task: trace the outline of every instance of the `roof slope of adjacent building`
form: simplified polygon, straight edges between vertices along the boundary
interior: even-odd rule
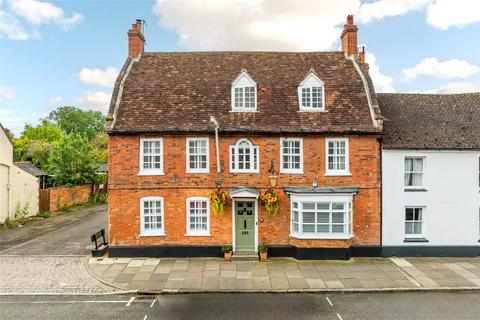
[[[371,80],[362,65],[358,69],[351,60],[346,58],[343,52],[196,52],[167,53],[143,53],[139,59],[128,59],[121,71],[114,88],[108,117],[112,124],[108,133],[211,132],[210,116],[214,116],[219,123],[223,132],[310,132],[314,133],[341,132],[379,133],[382,129],[375,120],[381,119]],[[325,84],[326,106],[327,112],[299,112],[298,86],[312,69]],[[231,112],[231,84],[243,70],[246,70],[257,84],[257,112]]]
[[[415,94],[389,93],[387,94],[378,94],[379,105],[383,116],[385,117],[383,147],[385,149],[450,149],[454,150],[467,149],[480,150],[480,93],[450,94]]]
[[[33,176],[38,177],[43,176],[47,176],[48,174],[44,171],[34,165],[33,163],[29,162],[15,162],[14,165]]]

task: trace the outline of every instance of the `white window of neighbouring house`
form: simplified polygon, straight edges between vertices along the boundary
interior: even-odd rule
[[[187,199],[187,235],[196,236],[209,236],[210,234],[209,222],[210,218],[209,207],[209,203],[208,198],[200,197],[192,197]]]
[[[343,239],[352,237],[352,195],[345,196],[292,196],[291,205],[291,236],[304,239]]]
[[[280,141],[281,146],[280,151],[280,173],[303,173],[303,139],[299,138],[281,138]]]
[[[240,139],[236,144],[230,147],[230,172],[259,172],[259,147],[252,144],[249,140],[245,139]]]
[[[140,139],[140,175],[164,175],[163,166],[163,139],[158,138],[156,139]]]
[[[350,175],[349,166],[349,142],[348,138],[329,138],[325,140],[326,152],[326,175]]]
[[[424,237],[424,207],[405,207],[405,237]]]
[[[208,138],[186,138],[187,152],[186,156],[187,162],[187,173],[209,173],[209,142]]]
[[[140,199],[141,219],[141,236],[164,236],[164,203],[162,197],[145,197]]]
[[[325,111],[324,87],[323,83],[313,71],[311,71],[298,87],[299,107],[299,111]]]
[[[425,157],[405,157],[404,164],[404,184],[405,188],[424,188],[424,177]]]
[[[257,105],[257,85],[255,82],[245,70],[242,70],[239,76],[232,82],[231,93],[231,99],[232,103],[231,107],[233,112],[252,112],[256,111]]]

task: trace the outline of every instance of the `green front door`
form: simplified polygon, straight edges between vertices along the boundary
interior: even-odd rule
[[[236,251],[254,251],[255,249],[255,203],[251,201],[247,202],[248,201],[243,202],[235,202],[235,237]]]

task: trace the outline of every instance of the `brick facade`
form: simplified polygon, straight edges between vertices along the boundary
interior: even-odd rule
[[[88,202],[91,195],[92,185],[80,185],[78,186],[69,187],[65,186],[53,187],[49,189],[50,191],[50,211],[53,212],[58,211],[62,207],[70,206],[74,204],[78,204]],[[57,208],[57,201],[60,204],[60,208]]]
[[[269,188],[268,171],[271,160],[275,161],[276,172],[280,167],[280,136],[268,135],[228,135],[220,133],[220,160],[222,171],[218,176],[216,170],[215,144],[214,135],[159,135],[151,136],[109,135],[109,212],[110,242],[111,246],[146,245],[219,245],[232,243],[232,206],[227,207],[223,215],[216,216],[211,212],[210,223],[211,236],[186,236],[186,197],[207,196],[215,189],[215,182],[219,179],[223,179],[223,189],[241,186],[249,186],[264,190]],[[349,155],[351,176],[325,176],[325,138],[333,136],[313,135],[290,135],[303,138],[304,162],[304,174],[279,174],[277,190],[281,199],[279,216],[270,216],[259,204],[258,229],[259,243],[264,236],[270,245],[289,245],[300,247],[346,248],[352,245],[380,245],[380,146],[376,135],[342,135],[349,138]],[[319,187],[344,186],[357,186],[361,190],[353,197],[353,231],[354,237],[348,240],[302,240],[290,237],[290,200],[283,190],[284,185],[310,187],[315,176],[318,180]],[[164,200],[165,236],[140,236],[140,198],[146,196],[162,196]],[[229,173],[229,146],[234,145],[239,138],[247,138],[255,145],[260,146],[260,173]],[[139,140],[143,137],[163,137],[164,176],[139,176]],[[208,137],[209,141],[210,173],[186,173],[186,137]]]

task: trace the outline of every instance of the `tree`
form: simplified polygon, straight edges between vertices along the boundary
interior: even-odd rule
[[[93,148],[87,139],[79,134],[73,134],[75,135],[66,136],[61,139],[56,148],[51,154],[49,158],[48,172],[52,175],[56,183],[60,185],[72,185],[90,183],[94,182],[96,175],[97,166]]]
[[[4,131],[8,138],[12,141],[14,140],[14,135],[8,128],[4,128]]]
[[[67,134],[80,134],[84,136],[90,141],[96,134],[105,130],[106,122],[105,118],[101,112],[91,110],[85,111],[72,106],[63,106],[52,112],[48,115],[47,120],[52,123],[57,125]]]
[[[100,133],[99,133],[92,139],[91,143],[94,149],[95,156],[98,162],[101,163],[107,163],[108,153],[107,148],[108,150],[108,135],[104,132]]]

